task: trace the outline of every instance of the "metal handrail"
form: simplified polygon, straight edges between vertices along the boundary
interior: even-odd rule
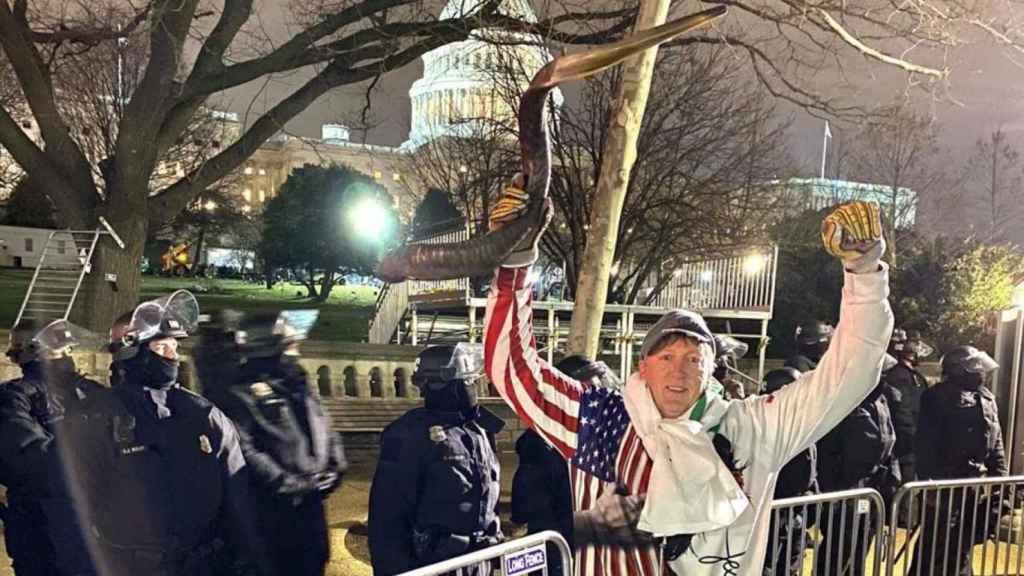
[[[572,574],[572,557],[570,549],[564,537],[557,532],[548,530],[479,550],[468,554],[403,573],[399,576],[435,576],[451,572],[502,557],[506,554],[550,542],[555,544],[562,561],[563,574]]]
[[[887,546],[887,557],[889,561],[885,575],[894,576],[897,562],[905,552],[909,553],[910,546],[918,530],[924,526],[925,521],[924,500],[933,489],[937,498],[941,499],[942,490],[947,489],[950,493],[949,500],[954,497],[953,491],[958,488],[981,488],[995,486],[1000,486],[1000,497],[1003,498],[1005,487],[1010,486],[1012,502],[1024,502],[1017,500],[1017,488],[1024,485],[1024,476],[992,476],[994,477],[914,481],[902,485],[893,498],[888,520],[888,524],[894,533],[898,526],[900,509],[905,507],[907,511],[907,526],[908,534],[901,549],[897,552],[897,543],[893,533]],[[919,516],[920,525],[915,525],[911,531],[911,516]],[[1018,570],[1020,569],[1022,551],[1018,545]],[[963,526],[960,526],[958,540],[963,540]],[[976,516],[971,523],[972,531],[977,528]],[[934,576],[933,571],[930,575],[919,567],[918,571],[927,576]],[[944,559],[948,559],[949,550],[943,550]],[[929,566],[934,567],[934,551]],[[919,512],[914,510],[915,505],[922,507]],[[975,501],[974,506],[975,515],[978,506]],[[986,511],[986,524],[989,519]],[[996,537],[1000,532],[997,527]],[[933,533],[933,545],[935,537]]]
[[[44,246],[40,260],[36,267],[15,321],[13,326],[18,326],[31,295],[41,269],[46,258],[47,250],[52,239],[57,232],[58,231],[51,231]]]
[[[98,228],[93,234],[91,244],[85,260],[82,264],[75,287],[66,308],[63,318],[65,321],[69,318],[73,305],[76,300],[78,294],[85,275],[90,269],[93,254],[101,232]]]

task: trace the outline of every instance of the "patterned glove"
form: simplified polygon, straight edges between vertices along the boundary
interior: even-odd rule
[[[505,187],[504,191],[497,204],[491,212],[489,220],[489,229],[493,231],[498,229],[521,216],[526,212],[529,197],[526,191],[517,185],[514,178],[513,183]],[[522,179],[518,175],[517,179]]]
[[[879,205],[873,202],[853,201],[839,206],[823,220],[821,231],[822,240],[827,251],[841,260],[846,270],[855,273],[868,273],[878,270],[881,257],[885,251],[885,242],[883,238]]]
[[[505,189],[491,213],[489,219],[489,230],[494,231],[499,229],[506,224],[524,216],[528,209],[529,197],[525,189],[524,178],[522,174],[517,174]],[[539,240],[551,218],[553,211],[550,199],[546,199],[540,229],[532,236],[524,239],[501,265],[508,267],[517,267],[530,266],[538,259],[539,253],[538,246]]]

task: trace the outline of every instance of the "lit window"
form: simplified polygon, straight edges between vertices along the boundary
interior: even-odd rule
[[[253,173],[253,169],[250,167],[246,167],[244,170],[244,174],[246,175],[250,175]]]
[[[260,189],[258,194],[259,202],[263,203],[265,200],[265,191],[264,189]]]
[[[258,173],[262,176],[266,175],[266,173],[265,169],[260,168]]]
[[[252,193],[251,189],[247,188],[243,190],[243,196],[246,202],[251,202],[252,200]]]
[[[374,171],[373,174],[373,178],[376,180],[381,180],[383,177],[383,173],[380,171]]]
[[[396,172],[397,173],[393,173],[392,177],[393,181],[398,182],[402,181],[401,180],[401,176],[400,174]]]

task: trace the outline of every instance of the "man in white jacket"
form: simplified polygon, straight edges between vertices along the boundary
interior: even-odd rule
[[[598,543],[577,543],[575,572],[584,576],[669,574],[668,568],[680,576],[759,574],[764,564],[771,500],[779,468],[838,424],[877,384],[893,322],[888,300],[888,267],[879,260],[885,249],[877,204],[855,202],[841,206],[824,220],[821,233],[827,250],[842,261],[846,273],[839,323],[829,349],[816,369],[776,394],[727,402],[709,389],[715,356],[713,338],[703,319],[693,312],[671,311],[644,338],[639,366],[622,392],[570,379],[546,363],[536,352],[533,336],[529,266],[535,260],[538,237],[520,247],[496,273],[489,300],[485,336],[485,357],[488,373],[499,393],[518,414],[569,461],[576,511],[588,510],[613,489],[646,497],[638,528],[654,535],[660,545],[628,547]],[[505,194],[493,216],[492,229],[519,216],[522,193]]]

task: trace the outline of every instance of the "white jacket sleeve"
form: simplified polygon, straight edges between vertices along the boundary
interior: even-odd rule
[[[881,271],[864,274],[845,273],[839,322],[829,347],[816,368],[773,395],[753,397],[746,400],[723,421],[723,433],[738,446],[748,446],[750,451],[770,451],[773,469],[779,468],[841,422],[878,384],[885,352],[893,328],[893,317],[888,301],[888,267],[883,262]]]

